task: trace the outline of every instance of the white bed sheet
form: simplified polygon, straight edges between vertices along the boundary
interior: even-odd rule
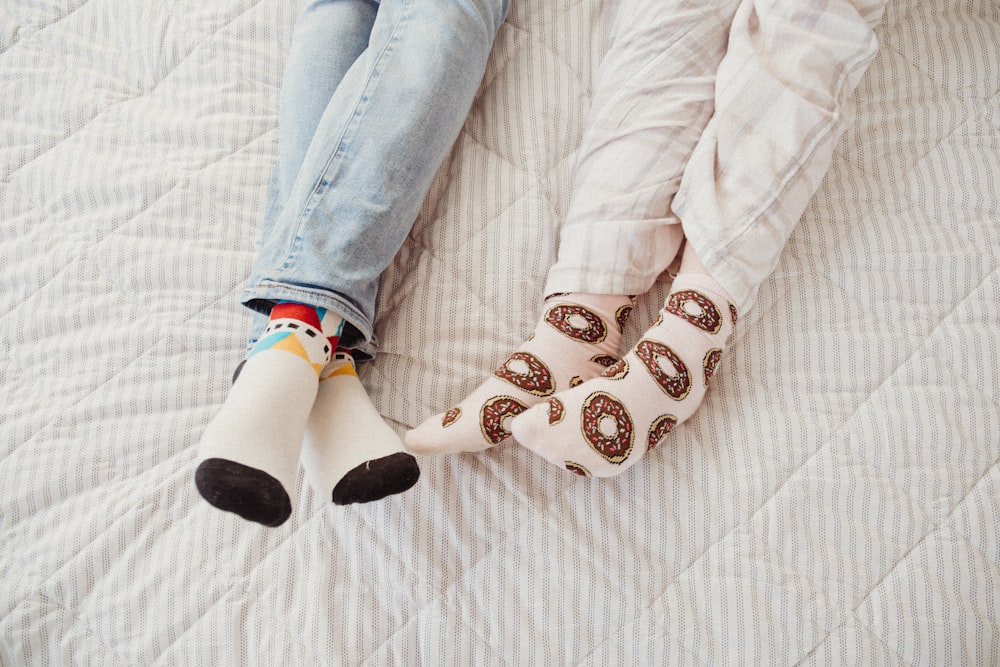
[[[1000,664],[1000,8],[990,0],[941,3],[892,0],[880,29],[881,53],[858,90],[859,112],[824,183],[754,309],[742,321],[709,400],[698,415],[644,463],[611,480],[580,480],[513,446],[475,455],[421,459],[422,479],[409,493],[369,506],[331,507],[302,484],[292,520],[278,529],[257,528],[211,508],[193,490],[194,451],[202,430],[224,399],[249,320],[236,302],[256,244],[256,227],[275,150],[277,92],[296,8],[281,0],[134,2],[126,0],[20,0],[0,7],[0,664]],[[614,2],[555,0],[515,3],[464,131],[433,186],[411,236],[386,276],[378,330],[382,353],[362,374],[384,416],[401,429],[454,404],[519,343],[535,325],[539,285],[555,255],[573,160]],[[636,308],[629,341],[650,324],[668,286],[661,282]]]

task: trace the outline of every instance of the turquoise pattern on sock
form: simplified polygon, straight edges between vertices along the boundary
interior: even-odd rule
[[[289,336],[294,335],[292,331],[277,331],[259,340],[247,356],[247,360],[260,352],[266,351]]]

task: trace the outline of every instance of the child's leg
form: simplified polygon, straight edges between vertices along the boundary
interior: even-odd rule
[[[478,451],[503,443],[510,435],[508,421],[514,416],[554,394],[597,375],[616,361],[623,327],[632,309],[630,297],[580,294],[551,296],[545,303],[543,314],[532,336],[467,398],[444,413],[434,416],[406,434],[406,444],[412,450],[426,455],[464,451]]]
[[[736,311],[724,290],[706,273],[689,247],[684,253],[681,269],[658,320],[619,364],[608,369],[604,374],[569,391],[560,393],[512,421],[512,432],[518,442],[555,464],[581,475],[607,476],[617,474],[639,461],[648,451],[656,447],[665,435],[693,414],[703,399],[736,321]]]
[[[261,223],[260,238],[262,253],[281,235],[280,225],[286,224],[285,210],[304,206],[301,200],[293,198],[297,181],[315,179],[316,161],[324,159],[315,152],[307,159],[317,131],[329,131],[330,118],[323,122],[333,98],[345,77],[368,47],[378,5],[371,0],[305,0],[294,29],[282,79],[278,111],[278,158],[273,168]],[[303,300],[303,296],[286,294],[259,302],[251,325],[250,348],[255,344],[267,322],[267,310],[272,302],[283,299]]]
[[[358,55],[323,108],[297,169],[290,166],[281,173],[295,175],[290,184],[282,177],[282,202],[268,207],[259,249],[242,302],[257,310],[261,304],[286,299],[306,301],[340,313],[352,324],[345,332],[345,344],[369,357],[375,351],[371,345],[380,278],[410,231],[435,174],[455,142],[481,82],[495,34],[504,20],[508,0],[349,0],[375,10],[365,49]],[[308,78],[314,75],[315,66],[303,60],[291,79],[308,90]],[[296,35],[311,35],[322,44],[336,39],[319,31],[306,31],[301,23]],[[324,7],[340,5],[348,0],[328,0],[311,4]],[[296,124],[291,113],[281,121]]]
[[[356,372],[353,357],[347,352],[341,351],[336,353],[321,375],[318,394],[306,429],[302,457],[307,480],[320,495],[340,505],[373,501],[408,490],[419,478],[419,468],[414,457],[406,452],[399,437],[385,422],[373,405]]]
[[[278,146],[277,175],[281,193],[290,193],[326,111],[347,73],[367,48],[379,6],[371,0],[306,0],[295,26],[282,78],[278,112]],[[284,195],[279,205],[285,206]]]
[[[281,303],[273,307],[267,327],[243,365],[226,401],[203,435],[199,449],[200,464],[196,472],[196,484],[202,496],[217,508],[239,514],[243,518],[270,526],[282,524],[291,513],[290,491],[294,486],[303,434],[317,393],[318,377],[336,346],[343,320],[337,316],[298,303]]]

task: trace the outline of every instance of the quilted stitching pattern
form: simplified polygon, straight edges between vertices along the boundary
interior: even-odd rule
[[[1000,82],[1000,15],[989,0],[948,3],[891,2],[880,32],[882,52],[858,91],[859,112],[827,178],[754,310],[744,317],[706,406],[640,467],[598,485],[551,470],[517,448],[424,461],[421,483],[407,495],[371,507],[333,508],[301,487],[293,520],[276,531],[255,530],[198,502],[192,483],[195,443],[224,396],[243,341],[216,332],[246,330],[247,318],[235,303],[249,266],[275,145],[277,95],[295,4],[273,0],[137,3],[116,0],[13,3],[0,14],[0,664],[368,663],[606,664],[628,662],[988,664],[1000,662],[1000,467]],[[380,322],[382,355],[362,373],[383,413],[402,428],[461,399],[527,335],[538,316],[540,284],[555,254],[576,149],[614,2],[515,2],[463,134],[436,180],[408,242],[386,276]],[[651,323],[668,287],[661,283],[636,306],[627,343]]]

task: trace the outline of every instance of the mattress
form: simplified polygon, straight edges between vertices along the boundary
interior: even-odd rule
[[[209,507],[195,492],[193,474],[199,436],[224,399],[250,323],[238,300],[252,260],[276,143],[277,95],[296,9],[284,0],[133,2],[123,0],[22,0],[0,10],[0,665],[389,664],[1000,664],[1000,8],[994,1],[926,2],[891,0],[879,29],[880,53],[857,90],[858,115],[837,148],[834,163],[753,308],[741,321],[705,406],[639,465],[612,479],[577,479],[514,445],[474,454],[421,458],[422,478],[411,491],[378,503],[335,508],[298,480],[293,518],[277,529],[260,528]],[[529,334],[539,314],[539,288],[555,256],[575,155],[616,3],[597,0],[515,1],[464,129],[434,182],[411,234],[384,278],[377,329],[380,354],[360,372],[380,412],[399,432],[456,403]],[[638,302],[627,343],[650,325],[670,285],[667,276]]]

